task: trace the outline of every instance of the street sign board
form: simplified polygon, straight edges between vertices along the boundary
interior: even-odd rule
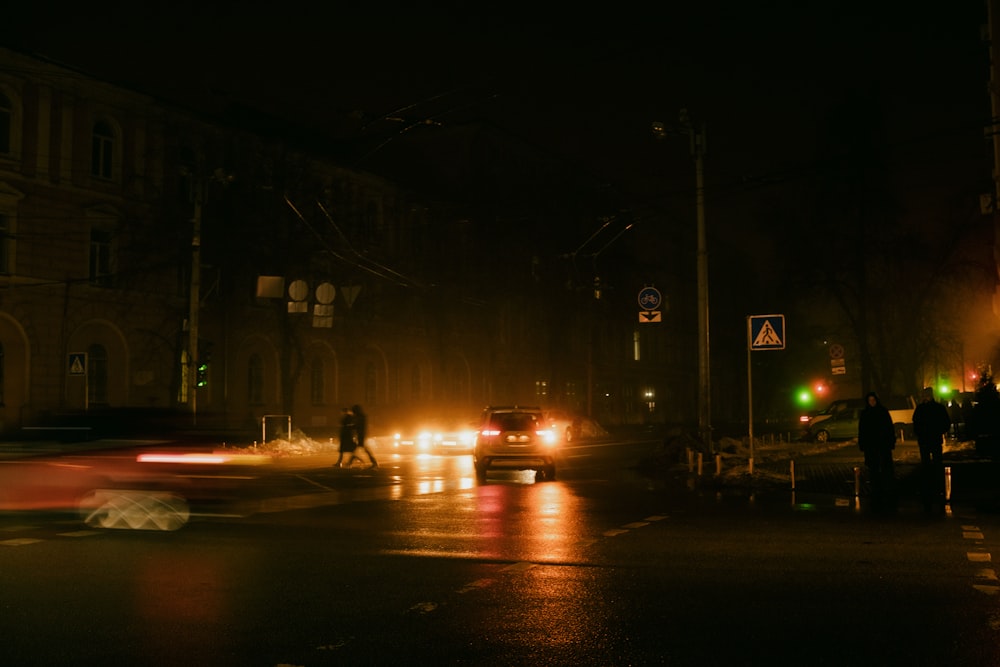
[[[86,375],[87,367],[87,353],[70,353],[68,356],[68,374],[72,376],[82,376]]]
[[[662,322],[662,316],[661,311],[641,311],[639,314],[639,323],[654,322]]]
[[[784,316],[779,314],[749,316],[750,327],[749,336],[751,350],[779,350],[785,348],[785,335]]]
[[[639,306],[642,311],[656,311],[662,302],[662,296],[657,288],[646,286],[639,292],[638,299]]]

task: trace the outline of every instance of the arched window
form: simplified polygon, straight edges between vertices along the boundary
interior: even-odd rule
[[[12,151],[12,134],[13,106],[11,100],[2,92],[0,92],[0,155],[10,155]]]
[[[310,370],[310,393],[312,405],[320,406],[325,404],[325,386],[324,367],[323,360],[318,357],[314,357],[311,363]]]
[[[88,347],[87,371],[88,405],[93,406],[107,406],[109,402],[108,387],[109,362],[106,348],[99,344],[93,344]]]
[[[249,405],[260,405],[264,403],[263,394],[264,375],[263,366],[263,362],[259,354],[251,354],[248,360],[248,374],[247,379],[248,401]]]
[[[101,179],[112,180],[114,172],[115,134],[114,130],[108,122],[101,120],[94,123],[92,135],[92,175]]]

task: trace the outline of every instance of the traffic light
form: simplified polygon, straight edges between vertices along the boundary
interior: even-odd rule
[[[206,387],[208,384],[208,372],[209,366],[207,361],[200,361],[197,366],[196,385],[198,387]]]

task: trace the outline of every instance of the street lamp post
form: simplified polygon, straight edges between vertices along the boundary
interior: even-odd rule
[[[660,138],[671,134],[686,134],[690,140],[691,152],[694,159],[696,180],[697,254],[698,365],[698,427],[700,440],[711,447],[712,440],[711,425],[710,349],[708,275],[706,229],[705,220],[705,195],[703,165],[706,148],[706,137],[704,124],[697,127],[693,124],[687,109],[681,109],[678,126],[674,129],[668,128],[665,124],[658,122],[652,123],[653,134]]]

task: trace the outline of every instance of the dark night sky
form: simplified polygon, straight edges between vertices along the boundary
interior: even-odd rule
[[[403,108],[409,117],[431,116],[448,123],[482,116],[558,155],[591,163],[602,179],[657,178],[655,162],[663,159],[663,148],[650,140],[649,121],[672,120],[683,106],[710,126],[712,167],[722,179],[786,168],[797,163],[815,142],[819,120],[851,90],[874,86],[885,98],[891,120],[888,142],[912,141],[982,122],[986,114],[985,49],[978,36],[986,14],[981,0],[965,0],[932,9],[921,3],[802,2],[748,3],[659,3],[607,3],[602,6],[456,2],[436,3],[187,2],[77,4],[54,11],[50,2],[19,3],[13,20],[0,28],[0,43],[24,47],[115,80],[207,105],[238,101],[336,133],[345,131],[344,115],[359,111],[366,122]],[[392,135],[395,126],[374,124],[368,130]]]
[[[980,37],[987,11],[982,0],[929,3],[855,0],[748,2],[570,4],[449,2],[193,2],[189,0],[56,4],[42,0],[6,8],[7,21],[0,26],[0,44],[31,51],[109,80],[209,110],[242,104],[310,126],[340,140],[364,132],[376,144],[399,133],[400,123],[382,117],[430,118],[446,127],[483,120],[612,186],[626,206],[665,203],[656,231],[674,225],[693,234],[692,161],[685,141],[657,142],[650,132],[651,120],[673,121],[682,107],[708,126],[706,185],[714,319],[737,322],[749,312],[774,312],[774,293],[757,287],[782,282],[782,262],[807,261],[823,247],[788,248],[780,226],[759,203],[768,199],[790,210],[793,225],[828,203],[808,200],[801,177],[843,150],[845,144],[866,133],[883,156],[898,197],[913,220],[949,225],[959,216],[974,216],[978,193],[991,191],[989,152],[982,132],[989,119],[987,47]],[[392,139],[378,151],[382,165],[391,164],[404,140]],[[430,137],[436,125],[419,130]]]
[[[365,132],[371,147],[389,139],[361,168],[392,164],[403,141],[395,138],[402,124],[379,117],[430,118],[446,127],[483,119],[534,145],[546,154],[592,173],[595,182],[612,185],[625,201],[691,203],[692,168],[686,140],[655,141],[650,130],[651,120],[673,121],[683,106],[707,126],[706,186],[713,251],[775,252],[746,211],[763,184],[775,184],[766,195],[779,199],[798,196],[796,179],[840,150],[843,139],[859,132],[844,112],[849,109],[887,154],[894,179],[911,207],[928,210],[963,190],[970,197],[991,187],[983,127],[988,117],[986,47],[979,35],[987,14],[981,0],[962,0],[933,7],[928,3],[837,1],[815,3],[787,0],[765,3],[607,3],[601,6],[460,2],[440,3],[244,2],[168,2],[77,4],[56,12],[44,1],[16,5],[17,19],[0,26],[0,43],[36,52],[103,77],[203,108],[218,109],[237,103],[301,122],[342,140]],[[432,137],[434,125],[411,133]],[[939,201],[923,204],[917,197],[937,197]]]

